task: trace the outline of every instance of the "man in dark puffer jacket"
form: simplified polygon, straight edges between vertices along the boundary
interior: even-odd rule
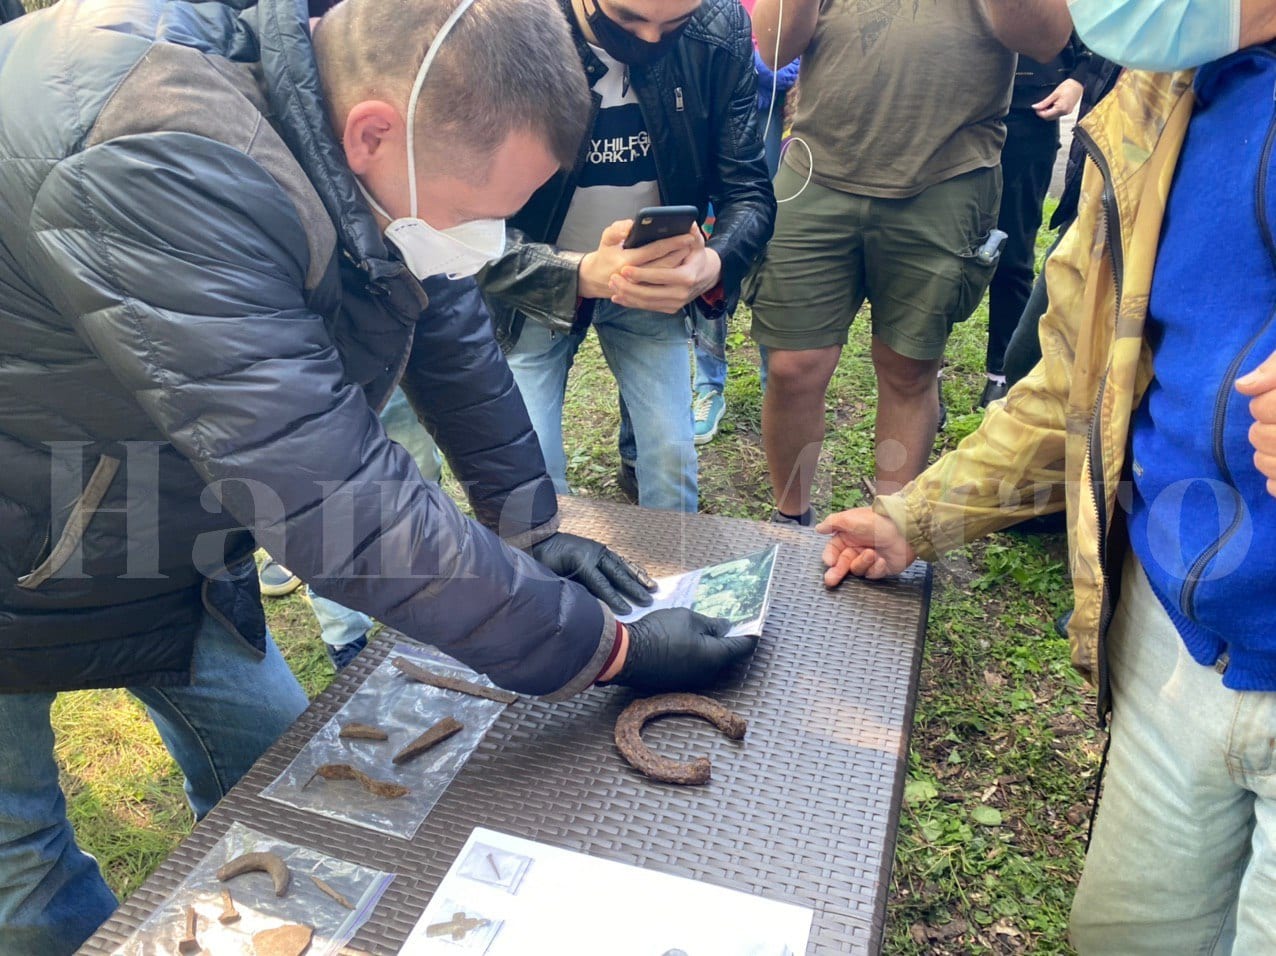
[[[59,786],[48,713],[56,690],[124,685],[143,701],[182,768],[196,814],[205,813],[306,704],[265,629],[251,555],[258,542],[324,594],[450,652],[503,685],[525,693],[566,697],[601,679],[655,687],[701,683],[750,646],[720,639],[720,622],[663,611],[625,629],[581,586],[549,572],[576,577],[618,607],[646,596],[635,575],[602,545],[557,532],[556,502],[518,393],[482,313],[430,314],[418,277],[473,271],[488,254],[482,222],[516,211],[561,162],[574,158],[589,100],[581,78],[538,67],[572,55],[566,25],[551,0],[485,0],[456,18],[413,111],[406,109],[424,49],[453,11],[450,0],[422,0],[410,22],[394,0],[347,0],[319,23],[313,46],[303,3],[265,0],[256,5],[152,0],[65,0],[0,28],[0,461],[0,939],[0,953],[69,954],[115,907],[94,860],[76,848]],[[398,381],[463,482],[478,520],[467,520],[384,435],[375,413]],[[398,255],[391,255],[381,231],[395,218]],[[377,219],[359,190],[389,213]]]

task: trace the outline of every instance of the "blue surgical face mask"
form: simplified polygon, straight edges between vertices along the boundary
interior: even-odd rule
[[[1077,34],[1085,45],[1101,57],[1131,68],[1163,72],[1192,68],[1223,58],[1240,48],[1240,0],[1067,0]]]

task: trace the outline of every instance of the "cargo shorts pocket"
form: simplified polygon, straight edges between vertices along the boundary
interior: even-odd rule
[[[979,250],[989,237],[985,234],[970,251],[963,253],[960,257],[960,273],[956,287],[956,301],[950,313],[950,326],[968,319],[980,302],[992,279],[999,261],[999,257],[988,261],[980,257]]]

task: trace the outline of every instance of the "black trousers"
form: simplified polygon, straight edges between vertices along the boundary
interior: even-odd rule
[[[1029,373],[1042,357],[1039,335],[1039,324],[1048,307],[1048,297],[1044,267],[1042,271],[1035,279],[1030,296],[1018,324],[1013,333],[1005,352],[1003,368],[1008,384],[1012,386]],[[1044,256],[1048,260],[1058,246],[1063,236],[1071,225],[1070,221],[1060,224],[1058,236]]]
[[[1003,189],[997,226],[1008,236],[1002,249],[1000,261],[989,288],[989,329],[985,369],[992,374],[1003,374],[1006,348],[1031,294],[1034,277],[1036,237],[1042,221],[1042,206],[1048,190],[1059,145],[1059,121],[1043,121],[1030,109],[1011,109],[1006,119],[1007,137],[1002,155]]]

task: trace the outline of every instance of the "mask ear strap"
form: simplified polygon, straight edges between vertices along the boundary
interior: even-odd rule
[[[461,16],[471,7],[476,0],[462,0],[440,28],[429,47],[426,53],[415,79],[408,102],[407,127],[407,164],[408,168],[410,217],[418,219],[417,185],[415,170],[415,123],[418,99],[427,73],[443,42]]]
[[[358,188],[372,209],[388,221],[393,221],[390,215],[377,201],[358,178],[356,177],[355,181]]]

